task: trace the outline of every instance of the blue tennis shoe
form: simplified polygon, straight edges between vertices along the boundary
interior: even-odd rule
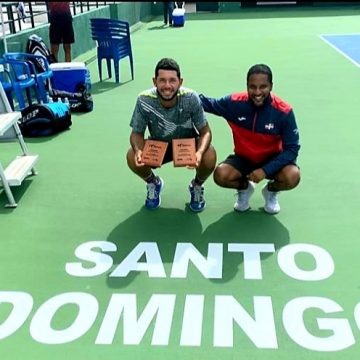
[[[199,212],[203,211],[206,205],[206,203],[204,197],[204,188],[202,185],[198,185],[194,183],[194,181],[192,181],[192,182],[189,186],[190,196],[191,194],[191,199],[189,204],[189,208],[193,211],[195,212]]]
[[[155,209],[159,207],[161,203],[161,198],[160,194],[164,186],[164,181],[159,177],[157,177],[157,182],[155,183],[148,183],[147,186],[147,197],[145,201],[145,207],[150,210]]]

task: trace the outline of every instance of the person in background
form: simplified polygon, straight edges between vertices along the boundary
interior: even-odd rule
[[[164,25],[170,24],[168,25],[171,26],[173,25],[173,19],[172,15],[174,10],[175,4],[175,2],[169,1],[164,1],[163,4]]]
[[[71,46],[75,41],[73,25],[72,21],[73,21],[71,12],[69,2],[48,2],[49,16],[50,27],[49,28],[49,36],[51,47],[51,52],[55,57],[57,62],[59,61],[58,57],[59,47],[62,43],[65,57],[65,62],[71,62],[72,58],[71,50]]]
[[[16,8],[18,15],[19,19],[21,19],[25,24],[27,15],[25,8],[24,2],[18,2],[16,6]]]
[[[154,173],[153,168],[142,163],[142,152],[145,142],[144,136],[145,130],[149,131],[150,139],[167,142],[168,146],[164,157],[163,164],[173,161],[172,152],[172,139],[196,138],[196,153],[195,176],[188,187],[191,197],[189,208],[195,212],[200,212],[205,209],[204,188],[204,183],[214,170],[216,162],[216,153],[211,144],[212,135],[197,93],[190,89],[182,86],[183,81],[181,77],[180,68],[175,59],[163,58],[157,63],[153,80],[154,87],[144,91],[138,95],[130,124],[132,131],[130,137],[131,148],[127,151],[127,162],[130,169],[147,184],[147,195],[144,206],[148,209],[155,209],[159,207],[161,202],[160,194],[164,185],[164,181]]]
[[[255,189],[255,185],[263,180],[269,179],[261,191],[265,201],[264,210],[271,215],[280,212],[280,207],[277,196],[280,191],[290,190],[296,187],[300,180],[300,171],[296,161],[300,147],[299,134],[292,107],[276,95],[271,93],[273,85],[271,68],[264,64],[256,64],[249,69],[247,75],[247,92],[234,93],[218,99],[210,98],[200,94],[200,98],[205,111],[223,117],[228,123],[232,129],[234,144],[234,154],[229,155],[224,161],[217,166],[214,172],[214,182],[223,188],[232,188],[237,190],[237,199],[234,206],[234,210],[242,212],[250,208],[249,200]]]

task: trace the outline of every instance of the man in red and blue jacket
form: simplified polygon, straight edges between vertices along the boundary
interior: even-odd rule
[[[255,189],[255,184],[265,179],[269,180],[262,190],[265,201],[264,211],[273,215],[281,211],[277,196],[280,191],[294,189],[300,181],[300,171],[296,161],[300,147],[299,134],[293,110],[289,104],[271,92],[273,86],[271,69],[266,64],[256,64],[250,68],[247,74],[247,91],[228,95],[218,99],[211,98],[200,94],[200,98],[205,111],[225,118],[232,130],[234,145],[234,154],[229,155],[226,159],[217,166],[214,172],[214,182],[222,187],[237,189],[237,199],[233,209],[241,212],[250,209],[249,200]]]

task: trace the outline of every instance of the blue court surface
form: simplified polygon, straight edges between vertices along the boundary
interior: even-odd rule
[[[357,66],[360,67],[360,34],[336,34],[332,35],[321,35],[320,37],[332,47],[352,62]]]

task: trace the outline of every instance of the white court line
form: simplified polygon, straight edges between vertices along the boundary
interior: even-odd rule
[[[317,35],[330,46],[336,51],[342,55],[358,67],[360,67],[360,63],[359,63],[342,51],[332,43],[323,36],[333,36],[356,35],[360,35],[358,34],[345,34],[341,35],[337,34],[332,35],[330,34],[324,34],[322,35]]]

